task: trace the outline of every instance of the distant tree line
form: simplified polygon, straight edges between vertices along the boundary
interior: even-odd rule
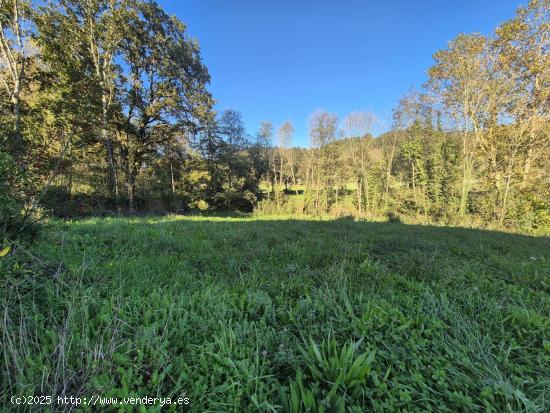
[[[217,114],[208,86],[211,77],[201,59],[198,42],[189,36],[184,23],[164,11],[152,0],[58,0],[34,4],[27,0],[0,0],[0,215],[5,229],[45,210],[62,217],[108,212],[163,211],[186,211],[192,209],[232,209],[298,213],[409,216],[424,222],[461,222],[466,220],[529,228],[550,225],[550,146],[548,110],[550,101],[549,0],[533,0],[489,37],[478,34],[457,36],[444,50],[436,51],[428,82],[418,91],[412,90],[399,101],[387,132],[375,138],[371,134],[377,119],[369,112],[353,112],[340,122],[336,115],[322,110],[310,115],[310,146],[306,149],[293,146],[294,125],[287,121],[276,130],[267,120],[253,136],[247,134],[240,112],[229,109]]]

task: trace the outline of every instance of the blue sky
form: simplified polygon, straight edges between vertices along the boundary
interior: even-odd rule
[[[308,144],[307,123],[309,114],[320,108],[336,113],[342,118],[353,110],[370,110],[388,122],[391,117],[391,110],[399,98],[413,86],[419,86],[424,82],[435,51],[445,47],[447,42],[460,33],[479,32],[489,34],[499,24],[513,16],[517,6],[528,0],[382,0],[378,1],[362,0],[159,0],[168,13],[176,15],[187,24],[190,35],[200,41],[203,59],[212,77],[210,89],[217,102],[217,109],[232,108],[242,112],[248,133],[254,134],[262,120],[271,120],[276,127],[286,120],[293,122],[296,131],[294,144],[304,146]]]

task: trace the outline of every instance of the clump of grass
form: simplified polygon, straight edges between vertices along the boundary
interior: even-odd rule
[[[288,395],[285,388],[281,385],[279,397],[283,404],[283,410],[289,412],[314,411],[326,411],[345,412],[346,402],[353,403],[354,399],[361,395],[371,372],[371,366],[375,357],[375,350],[358,353],[363,340],[353,343],[346,343],[340,347],[333,337],[329,337],[319,345],[311,338],[299,348],[302,355],[306,370],[306,374],[303,373],[301,368],[297,369],[295,379],[290,381]]]

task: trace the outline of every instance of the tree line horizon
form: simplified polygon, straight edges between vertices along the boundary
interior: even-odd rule
[[[309,147],[294,146],[294,127],[288,120],[276,128],[266,119],[255,133],[246,130],[241,113],[234,108],[216,112],[214,96],[209,92],[210,74],[201,59],[199,41],[190,37],[184,22],[166,13],[155,1],[131,0],[60,0],[41,3],[25,0],[0,0],[0,119],[0,190],[0,211],[5,231],[30,215],[51,214],[68,217],[115,212],[177,212],[195,210],[254,210],[266,213],[406,217],[424,223],[495,225],[529,231],[550,227],[550,142],[548,109],[550,105],[550,0],[533,0],[517,9],[515,16],[503,23],[491,35],[461,34],[449,41],[447,47],[435,52],[426,83],[410,90],[396,104],[389,129],[375,138],[372,134],[376,116],[367,111],[354,111],[340,120],[336,114],[320,109],[309,117]]]

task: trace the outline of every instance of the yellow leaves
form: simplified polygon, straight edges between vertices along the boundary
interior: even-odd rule
[[[4,257],[11,251],[11,247],[9,246],[6,247],[1,250],[0,251],[0,258]]]

